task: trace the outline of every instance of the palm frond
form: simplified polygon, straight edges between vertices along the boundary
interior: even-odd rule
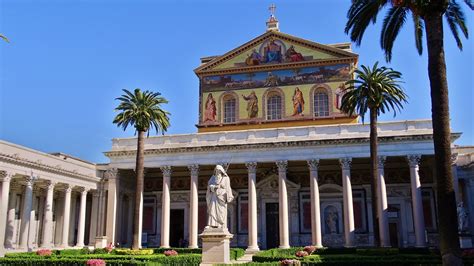
[[[1,34],[0,35],[0,39],[2,39],[7,42],[9,43],[10,42],[8,38],[5,36]]]
[[[350,35],[351,40],[360,46],[365,31],[370,23],[375,23],[376,21],[379,10],[389,1],[385,0],[354,0],[347,14],[348,20],[345,27],[345,33]]]
[[[468,7],[472,10],[474,10],[474,1],[470,0],[464,0],[464,1]]]
[[[416,47],[419,54],[420,55],[422,55],[423,49],[423,45],[422,41],[423,35],[424,26],[424,22],[420,17],[420,16],[413,13],[412,15],[414,24],[415,40]]]
[[[384,19],[381,33],[381,37],[380,42],[381,42],[381,46],[385,53],[386,59],[389,63],[391,61],[393,45],[400,30],[403,26],[405,22],[407,13],[407,8],[403,7],[397,7],[395,6],[390,8],[387,14]]]
[[[459,49],[462,50],[463,47],[458,30],[458,28],[459,28],[465,37],[468,38],[468,31],[467,27],[465,23],[466,20],[463,12],[460,6],[456,1],[452,0],[448,2],[448,5],[445,14],[445,18],[446,18],[448,25],[451,31]]]

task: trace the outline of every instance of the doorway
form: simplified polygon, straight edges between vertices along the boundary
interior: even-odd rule
[[[399,231],[398,230],[398,226],[397,222],[389,222],[389,227],[390,245],[394,248],[399,247],[399,239],[398,235]]]
[[[170,212],[170,223],[171,221],[170,228],[170,246],[173,247],[187,247],[187,243],[185,243],[184,234],[184,209],[171,209]]]
[[[279,246],[279,207],[278,203],[267,203],[265,204],[266,238],[266,247],[267,249],[274,248]]]

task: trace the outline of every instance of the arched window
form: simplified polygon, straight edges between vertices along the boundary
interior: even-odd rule
[[[233,97],[226,97],[228,98],[224,98],[223,111],[224,109],[223,116],[223,122],[226,123],[232,123],[236,121],[236,99]]]
[[[280,95],[276,94],[270,94],[267,100],[267,120],[278,120],[282,118],[282,98]]]
[[[329,102],[328,95],[326,92],[322,91],[316,91],[313,96],[314,108],[313,112],[315,117],[322,117],[329,116]]]

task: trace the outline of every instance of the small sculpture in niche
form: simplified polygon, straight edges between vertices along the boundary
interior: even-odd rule
[[[209,93],[205,104],[204,123],[209,121],[214,122],[216,121],[216,102],[213,97],[212,93]]]
[[[296,86],[294,93],[292,100],[293,100],[293,108],[294,108],[293,112],[293,116],[300,115],[302,116],[303,114],[305,101],[304,100],[303,94],[299,88],[297,87]]]
[[[337,209],[333,206],[329,206],[325,208],[325,218],[326,232],[330,234],[335,234],[339,233],[338,227],[339,220],[338,213]]]
[[[251,119],[257,117],[258,113],[258,98],[253,90],[248,96],[242,95],[243,99],[247,101],[247,107],[246,109],[248,113],[248,117]]]
[[[459,233],[460,232],[466,231],[468,226],[468,216],[466,211],[463,205],[463,202],[459,202],[457,206],[458,224]]]

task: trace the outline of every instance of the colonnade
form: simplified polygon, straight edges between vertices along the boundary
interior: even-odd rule
[[[69,247],[70,224],[74,224],[71,220],[70,215],[72,191],[73,189],[80,192],[80,203],[78,219],[77,242],[76,247],[84,247],[84,241],[86,229],[86,211],[87,197],[89,189],[85,187],[73,186],[69,184],[56,182],[52,180],[43,180],[34,175],[22,176],[4,171],[0,171],[1,191],[0,218],[0,250],[7,249],[29,250],[35,248],[51,248],[56,247],[65,248]],[[41,234],[34,248],[32,245],[35,235],[31,228],[31,224],[34,220],[33,195],[33,188],[38,185],[42,187],[46,193],[43,204],[43,212]],[[16,246],[12,245],[15,241],[13,232],[15,225],[15,201],[10,198],[10,194],[11,182],[13,178],[17,179],[25,184],[22,193],[23,198],[21,208],[18,242]],[[59,190],[64,194],[61,237],[59,243],[55,244],[53,228],[54,224],[53,219],[53,215],[54,193],[55,189]]]

